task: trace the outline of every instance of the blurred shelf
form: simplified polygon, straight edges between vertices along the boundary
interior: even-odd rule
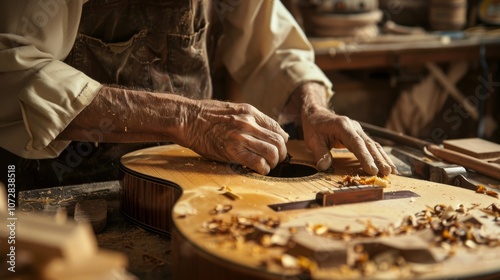
[[[448,37],[428,35],[418,36],[398,35],[382,36],[368,40],[351,40],[346,41],[330,38],[309,38],[315,50],[316,56],[316,64],[323,70],[344,70],[407,66],[421,64],[428,62],[448,62],[460,60],[473,61],[479,61],[481,57],[481,48],[484,48],[484,55],[487,60],[500,60],[500,36],[480,37],[476,36],[459,39],[449,39]]]

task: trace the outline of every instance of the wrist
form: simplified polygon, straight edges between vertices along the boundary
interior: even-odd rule
[[[161,119],[161,124],[159,127],[165,130],[165,137],[170,139],[175,143],[186,147],[190,147],[193,140],[192,137],[192,128],[196,123],[201,107],[200,101],[187,98],[180,96],[170,94],[165,96],[167,100],[166,104],[169,104],[163,107],[163,112],[160,117]]]
[[[312,113],[318,110],[328,108],[328,97],[329,95],[328,90],[322,83],[310,81],[311,82],[306,82],[299,85],[295,89],[291,94],[287,103],[283,111],[283,115],[285,115],[286,119],[294,122],[300,124],[303,117],[308,114]]]
[[[306,117],[319,111],[328,110],[328,102],[327,95],[328,97],[327,89],[324,85],[316,82],[310,82],[302,84],[298,87],[294,93],[296,101],[298,106],[301,117],[302,118]]]

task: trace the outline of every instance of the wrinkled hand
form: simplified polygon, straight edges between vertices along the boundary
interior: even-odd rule
[[[197,110],[190,110],[185,129],[185,145],[204,157],[224,162],[239,163],[252,169],[260,174],[265,175],[280,162],[284,160],[287,152],[285,143],[288,139],[288,134],[282,130],[277,122],[262,113],[252,106],[247,104],[240,104],[210,100],[197,101]]]
[[[388,175],[392,173],[397,173],[397,169],[380,144],[374,141],[364,132],[359,123],[344,116],[337,115],[323,105],[315,104],[314,100],[302,111],[301,118],[306,145],[313,151],[317,165],[318,170],[326,170],[332,165],[332,158],[330,152],[331,148],[345,147],[351,151],[359,160],[364,171],[372,175],[380,174],[383,175]],[[316,83],[316,86],[308,86],[305,90],[313,91],[325,89]],[[313,93],[313,96],[322,96],[317,93]]]

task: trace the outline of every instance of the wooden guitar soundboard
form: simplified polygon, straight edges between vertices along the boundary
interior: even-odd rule
[[[331,151],[334,158],[333,170],[326,172],[315,172],[311,153],[301,141],[289,141],[288,146],[292,167],[287,177],[272,177],[259,175],[239,166],[215,162],[205,159],[188,149],[175,145],[162,146],[144,149],[125,155],[121,161],[123,176],[121,193],[122,213],[133,221],[145,227],[172,237],[173,275],[175,279],[281,279],[412,278],[455,278],[500,275],[500,222],[498,216],[498,198],[455,187],[393,175],[389,176],[390,186],[383,189],[386,198],[395,193],[415,194],[407,197],[321,207],[300,206],[302,202],[313,201],[319,193],[338,191],[346,175],[363,175],[358,162],[351,153]],[[461,227],[450,230],[450,224],[461,224]],[[293,206],[291,210],[285,210],[287,205]],[[430,217],[442,213],[441,218]]]

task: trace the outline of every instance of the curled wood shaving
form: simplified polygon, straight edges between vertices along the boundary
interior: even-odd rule
[[[500,226],[500,205],[497,205],[493,203],[492,204],[485,208],[481,209],[484,213],[494,216],[495,221],[498,222]]]

